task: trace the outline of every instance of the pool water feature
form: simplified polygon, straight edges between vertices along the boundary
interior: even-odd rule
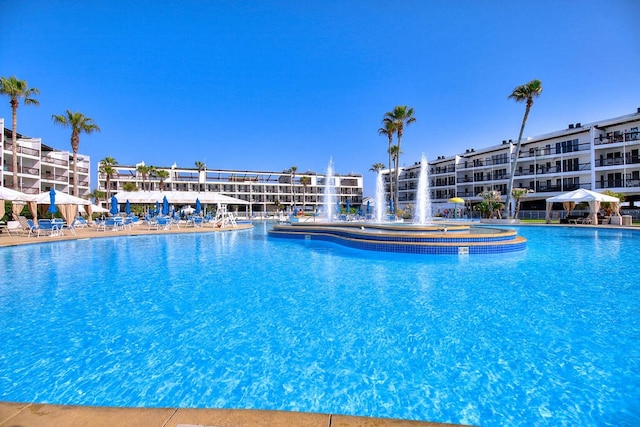
[[[640,257],[639,232],[585,228],[518,227],[528,240],[526,251],[474,257],[448,257],[361,251],[325,242],[267,238],[268,225],[257,224],[253,230],[225,233],[119,237],[0,248],[0,343],[0,399],[7,401],[123,406],[247,408],[334,413],[496,426],[563,425],[640,425],[638,390],[640,386],[640,272],[632,263]]]
[[[275,225],[269,233],[270,237],[279,238],[318,240],[331,242],[357,249],[374,251],[436,255],[458,255],[504,253],[525,250],[527,240],[512,229],[487,228],[480,226],[472,227],[468,224],[456,223],[445,223],[420,225],[416,224],[383,224],[363,222],[337,222],[331,223],[313,222],[293,223],[282,225]]]

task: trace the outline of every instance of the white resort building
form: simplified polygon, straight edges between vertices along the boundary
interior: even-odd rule
[[[98,189],[107,193],[107,197],[133,187],[139,190],[162,191],[215,192],[249,202],[248,208],[250,215],[261,215],[281,210],[303,209],[308,212],[321,212],[324,203],[327,184],[334,190],[336,202],[344,207],[348,203],[353,207],[361,206],[363,194],[363,178],[361,174],[350,173],[346,175],[332,174],[333,183],[327,182],[327,175],[311,171],[301,172],[280,171],[260,171],[184,168],[174,165],[170,167],[154,167],[155,171],[163,170],[168,172],[167,178],[161,178],[153,171],[145,178],[137,167],[146,165],[142,163],[135,165],[113,165],[114,173],[109,178],[109,186],[107,190],[107,175],[101,172],[98,164]]]
[[[600,192],[607,190],[625,194],[626,201],[632,206],[640,201],[640,107],[636,113],[587,124],[576,123],[570,124],[565,129],[531,138],[522,141],[520,155],[515,172],[514,187],[532,190],[523,200],[523,209],[545,210],[545,199],[559,194],[581,188]],[[481,201],[477,194],[487,190],[497,190],[502,193],[504,201],[510,176],[511,160],[516,148],[516,140],[504,140],[499,144],[481,149],[469,148],[463,153],[451,156],[439,156],[433,160],[429,160],[429,189],[434,208],[454,197],[464,198],[468,205]],[[410,211],[415,205],[420,171],[420,161],[400,169],[398,208]],[[389,170],[383,170],[383,175],[387,200],[389,191]]]
[[[70,194],[73,193],[74,179],[78,179],[79,197],[87,198],[90,192],[90,156],[78,154],[77,177],[73,176],[73,152],[55,149],[42,143],[41,138],[32,138],[17,134],[17,149],[12,148],[12,130],[5,128],[4,119],[0,117],[0,157],[1,161],[0,176],[2,186],[13,188],[14,181],[13,170],[13,157],[17,151],[18,179],[18,190],[28,194],[37,194],[53,189]]]

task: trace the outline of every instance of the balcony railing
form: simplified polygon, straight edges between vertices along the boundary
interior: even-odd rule
[[[594,146],[600,145],[616,143],[629,142],[640,141],[640,133],[637,129],[633,131],[624,133],[620,132],[614,132],[613,134],[601,135],[595,138],[594,139]]]
[[[629,164],[640,164],[640,156],[636,155],[628,155],[625,157],[620,157],[600,159],[596,159],[595,163],[596,167],[615,166]]]
[[[40,155],[40,151],[38,150],[27,147],[20,146],[18,141],[18,148],[17,152],[20,153],[32,156],[39,157]],[[11,143],[9,142],[5,142],[4,147],[5,150],[13,152],[13,148]]]
[[[61,166],[68,167],[69,163],[69,162],[64,160],[53,158],[46,156],[42,158],[42,162],[50,164],[60,165]]]

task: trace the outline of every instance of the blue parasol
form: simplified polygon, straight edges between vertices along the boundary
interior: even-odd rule
[[[371,210],[370,203],[370,201],[367,201],[366,211],[367,215],[369,215]]]
[[[196,215],[200,215],[201,211],[201,204],[199,200],[199,198],[197,198],[195,204],[195,213]]]
[[[126,200],[125,208],[125,212],[127,213],[128,216],[131,212],[130,204],[129,200]]]
[[[55,203],[55,197],[56,193],[54,189],[55,188],[51,188],[50,193],[50,204],[48,210],[49,213],[53,214],[57,212],[57,209]]]
[[[170,210],[169,208],[169,204],[167,199],[165,195],[163,198],[162,210],[162,214],[164,215],[168,215]]]
[[[160,205],[159,201],[156,201],[155,209],[155,213],[157,216],[160,212]]]
[[[336,201],[336,213],[339,214],[340,214],[341,210],[341,207],[339,201]]]
[[[393,199],[390,198],[389,201],[389,209],[391,214],[394,214],[393,203]]]
[[[115,196],[115,195],[111,197],[111,206],[110,213],[113,215],[117,215],[119,212],[118,202]]]
[[[351,206],[350,200],[348,199],[346,203],[346,213],[349,214],[350,214]]]

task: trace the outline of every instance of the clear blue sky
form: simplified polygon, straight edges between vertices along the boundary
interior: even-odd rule
[[[19,106],[18,131],[59,149],[70,149],[69,131],[53,124],[50,116],[72,109],[93,118],[103,132],[81,137],[80,152],[92,156],[92,183],[94,187],[97,161],[109,155],[120,163],[191,167],[200,160],[213,169],[282,170],[296,164],[298,171],[325,171],[331,156],[337,173],[357,172],[365,175],[365,196],[373,193],[375,178],[369,169],[376,162],[387,163],[387,139],[377,134],[383,114],[399,104],[415,107],[416,122],[405,131],[401,164],[414,164],[424,151],[429,159],[493,145],[517,135],[525,106],[506,99],[513,88],[534,78],[542,79],[545,90],[534,106],[524,135],[534,136],[564,128],[569,123],[583,123],[635,112],[640,105],[640,0],[388,1],[106,1],[10,0],[3,2],[0,32],[0,76],[14,75],[40,90],[40,107]],[[0,99],[0,114],[10,128],[11,112],[7,97]]]

